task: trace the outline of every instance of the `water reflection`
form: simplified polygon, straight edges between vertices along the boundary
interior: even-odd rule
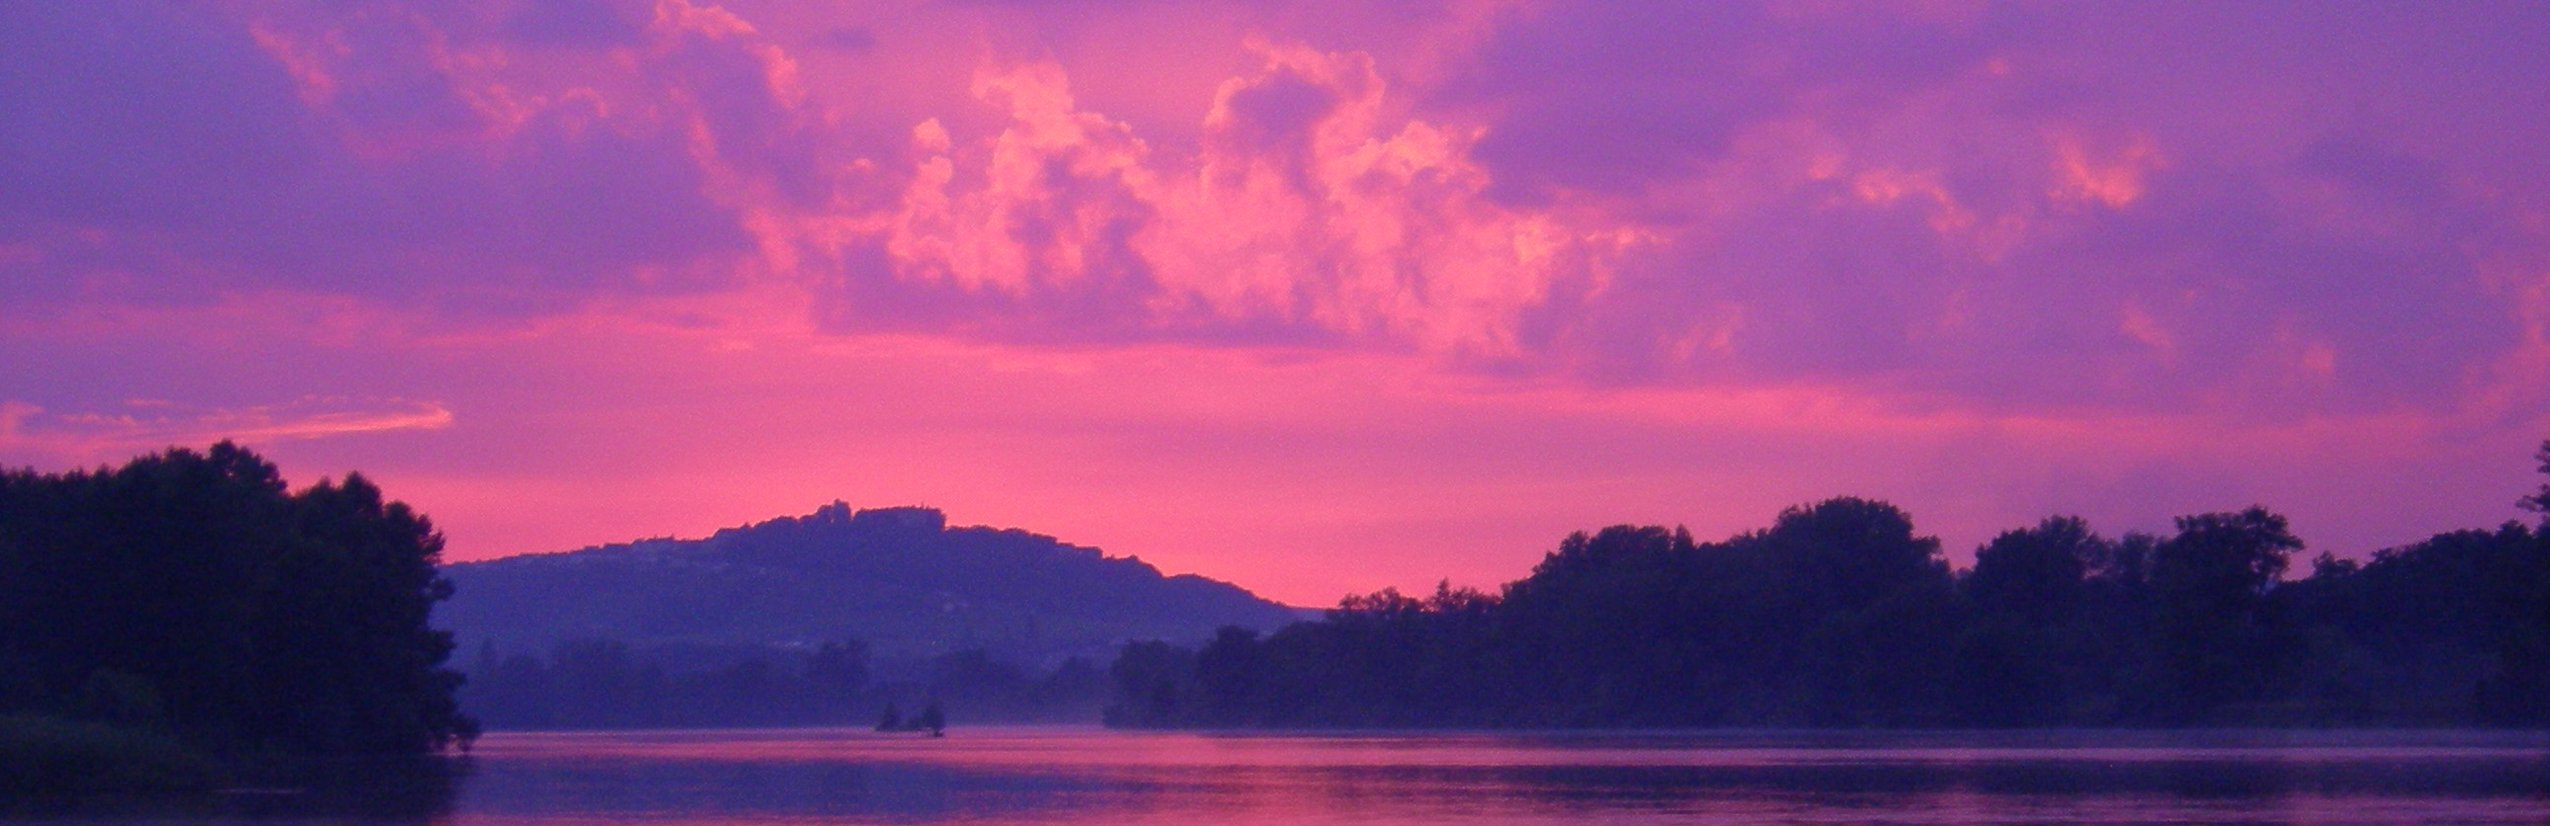
[[[938,740],[851,730],[490,734],[459,772],[355,772],[306,794],[225,799],[215,808],[80,820],[84,822],[278,822],[492,824],[857,822],[862,823],[1476,823],[1483,824],[1688,822],[1695,819],[1813,823],[2550,823],[2550,734],[2445,732],[2054,732],[1958,733],[1742,732],[1599,734],[1414,733],[1389,735],[1128,733],[1087,729],[967,729]]]
[[[832,820],[886,822],[1537,822],[1676,820],[1705,816],[1819,822],[2533,822],[2550,818],[2550,739],[2538,734],[2440,733],[1852,733],[1235,735],[1014,729],[965,731],[938,741],[839,731],[491,735],[451,817],[458,823]]]
[[[0,800],[0,823],[198,823],[312,821],[376,824],[432,824],[450,821],[458,789],[476,765],[472,760],[431,757],[410,759],[324,759],[250,765],[231,787],[211,794],[135,799],[55,800],[28,802]]]

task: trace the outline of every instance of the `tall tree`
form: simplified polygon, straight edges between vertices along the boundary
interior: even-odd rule
[[[1937,538],[1917,535],[1909,515],[1891,503],[1853,497],[1843,497],[1783,510],[1770,529],[1753,538],[1808,612],[1858,611],[1905,588],[1930,589],[1948,584],[1948,572]]]
[[[2174,714],[2184,722],[2200,722],[2228,703],[2257,699],[2268,689],[2279,654],[2273,634],[2277,630],[2267,597],[2303,543],[2291,534],[2286,518],[2255,506],[2236,513],[2211,513],[2178,518],[2178,534],[2156,550],[2150,574],[2157,604],[2162,646],[2174,693]]]
[[[1962,578],[1963,591],[1976,610],[1975,622],[1959,642],[1948,694],[1956,719],[1970,724],[1999,726],[2047,723],[2060,718],[2062,702],[2082,668],[2067,655],[2083,648],[2076,625],[2089,589],[2086,577],[2095,562],[2116,557],[2114,544],[2096,535],[2079,516],[2049,517],[2032,528],[2005,532],[1977,551],[1975,566]]]
[[[300,537],[280,563],[260,651],[268,653],[268,696],[309,698],[304,703],[280,706],[290,712],[272,725],[299,748],[324,751],[413,752],[437,749],[469,730],[453,698],[461,678],[443,666],[453,647],[450,633],[429,627],[432,606],[453,593],[436,569],[444,540],[428,521],[403,503],[385,501],[380,489],[358,473],[338,485],[324,481],[296,497]]]
[[[2006,615],[2034,626],[2047,627],[2068,620],[2077,609],[2091,560],[2110,557],[2106,541],[2092,532],[2084,520],[2076,516],[2047,517],[2033,528],[2005,532],[1977,551],[1975,564],[1964,580],[1965,593],[1986,615]]]

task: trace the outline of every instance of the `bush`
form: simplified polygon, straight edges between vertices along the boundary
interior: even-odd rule
[[[16,801],[15,805],[72,802],[96,798],[199,794],[213,789],[219,774],[213,762],[182,747],[174,738],[152,731],[39,716],[21,715],[0,717],[0,801]]]

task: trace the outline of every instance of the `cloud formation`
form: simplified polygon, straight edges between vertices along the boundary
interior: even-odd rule
[[[1396,342],[1431,350],[1508,355],[1520,351],[1518,317],[1559,289],[1599,290],[1608,260],[1637,240],[1636,232],[1573,222],[1550,213],[1509,209],[1482,197],[1489,179],[1466,155],[1477,132],[1391,116],[1385,83],[1368,56],[1259,44],[1260,68],[1220,84],[1201,126],[1202,143],[1186,156],[1155,150],[1126,124],[1076,107],[1064,70],[1049,63],[986,69],[974,81],[975,96],[1008,114],[997,134],[960,145],[935,118],[912,130],[918,165],[875,241],[895,283],[877,286],[850,272],[843,283],[853,302],[834,316],[845,327],[861,324],[856,297],[867,288],[937,287],[940,300],[982,303],[985,315],[1014,314],[1026,323],[1095,331],[1070,335],[1219,339],[1288,332],[1313,339]]]
[[[2535,3],[2370,7],[1903,4],[1672,3],[726,4],[705,0],[410,3],[0,4],[0,460],[94,462],[150,440],[247,433],[334,458],[386,435],[435,442],[440,457],[538,452],[517,439],[590,421],[660,443],[733,445],[734,433],[834,444],[791,399],[855,405],[844,388],[923,400],[911,421],[866,423],[925,444],[960,445],[1018,402],[1002,389],[1013,365],[1072,365],[1107,398],[1170,404],[1143,383],[1208,381],[1157,362],[1191,359],[1283,387],[1326,387],[1294,370],[1427,390],[1366,411],[1381,426],[1422,431],[1432,412],[1528,423],[1465,434],[1549,444],[1526,465],[1621,500],[1595,470],[1565,471],[1570,447],[1615,460],[1629,441],[1688,443],[1680,458],[1798,467],[1792,491],[1908,480],[1893,465],[2028,481],[1959,487],[1965,525],[2040,506],[2048,489],[2162,510],[2203,498],[2306,492],[2365,511],[2390,476],[2451,473],[2480,454],[2520,456],[2550,421],[2550,51],[2550,13]],[[1164,411],[1147,425],[1223,434],[1178,453],[1254,456],[1246,441],[1337,445],[1364,498],[1417,489],[1423,458],[1332,437],[1343,424],[1227,383],[1212,386],[1293,417],[1228,408]],[[980,375],[936,384],[902,361],[812,354],[939,350]],[[2240,470],[2232,443],[2270,444],[2311,457],[2287,476]],[[674,373],[706,397],[745,399],[778,427],[668,396]],[[1644,465],[1619,477],[1722,494],[1730,485]],[[1493,464],[1454,445],[1403,437],[1471,473]],[[1144,470],[1195,481],[1246,470],[1199,465]],[[1866,466],[1804,445],[1865,446]],[[2104,447],[2050,459],[2045,445],[2082,441]],[[973,480],[989,491],[1036,472]],[[2473,474],[2455,492],[2506,482]]]
[[[15,8],[7,190],[17,291],[39,301],[194,301],[270,289],[422,302],[461,319],[538,317],[621,296],[718,293],[776,281],[802,288],[818,321],[842,333],[897,331],[1027,342],[1157,340],[1432,352],[1454,364],[1615,384],[1809,383],[2007,410],[2208,404],[2259,414],[2451,407],[2528,359],[2525,303],[2550,267],[2539,193],[2503,186],[2506,158],[2459,145],[2405,88],[2297,88],[2283,77],[2336,67],[2346,56],[2303,49],[2274,77],[2243,72],[2249,51],[2203,28],[2104,9],[1897,7],[1864,14],[1803,6],[1563,6],[1392,19],[1407,35],[1459,31],[1416,55],[1324,47],[1263,30],[1226,43],[1208,94],[1151,128],[1087,103],[1074,75],[1111,76],[1088,59],[905,52],[908,30],[887,18],[751,19],[712,4],[669,1],[509,6]],[[885,103],[826,95],[839,81],[899,60],[964,78],[959,98]],[[2473,85],[2540,62],[2500,35],[2428,73]],[[2133,79],[2107,41],[2122,33],[2169,45],[2204,77]],[[2361,123],[2300,115],[2261,134],[2237,134],[2249,108],[2302,100],[2374,113]],[[2327,33],[2321,14],[2236,14],[2210,22],[2299,43]],[[985,32],[1024,12],[985,8],[970,21]],[[2460,35],[2465,20],[2448,15],[2415,28]]]

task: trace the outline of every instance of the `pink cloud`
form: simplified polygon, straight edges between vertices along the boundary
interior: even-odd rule
[[[1508,209],[1482,196],[1489,179],[1465,156],[1476,131],[1391,116],[1386,85],[1367,56],[1324,53],[1301,47],[1258,46],[1265,65],[1222,84],[1202,121],[1202,143],[1191,157],[1157,151],[1126,124],[1077,107],[1064,72],[1053,64],[1032,64],[978,72],[975,95],[1010,114],[997,135],[959,143],[938,120],[923,121],[912,138],[922,158],[894,213],[874,220],[895,278],[1012,300],[1049,294],[1083,309],[1065,324],[1103,319],[1156,334],[1293,325],[1344,339],[1377,338],[1442,352],[1514,353],[1519,316],[1558,289],[1599,290],[1607,260],[1638,239],[1637,233],[1547,211]]]
[[[182,88],[153,63],[75,35],[14,53],[78,70],[31,75],[15,158],[42,183],[10,197],[36,295],[184,302],[275,287],[423,302],[464,318],[541,315],[616,294],[704,294],[770,278],[802,284],[832,326],[1033,340],[1273,341],[1416,349],[1500,371],[1567,375],[1607,383],[1847,380],[1875,393],[1912,385],[1994,406],[2176,404],[2256,383],[2258,366],[2290,362],[2327,382],[2236,403],[2258,409],[2448,405],[2521,338],[2511,299],[2548,254],[2535,195],[2491,187],[2476,153],[2451,154],[2433,129],[2293,126],[2234,141],[2250,96],[2307,92],[2427,116],[2378,88],[2298,90],[2267,76],[2225,72],[2225,88],[2125,83],[2054,9],[1832,16],[1809,8],[1424,8],[1397,15],[1250,11],[1225,20],[1217,48],[1159,42],[1139,15],[1059,15],[990,7],[954,16],[953,31],[999,32],[1029,17],[1056,27],[1032,46],[993,45],[954,56],[912,21],[874,10],[814,16],[671,2],[567,5],[534,13],[469,7],[116,11],[147,52],[184,55],[195,74],[233,79],[195,94],[208,113],[161,140],[170,96],[100,95],[65,79],[96,75],[142,91]],[[845,71],[926,76],[934,66],[970,99],[830,97]],[[2201,30],[2078,12],[2119,29],[2184,44],[2189,62],[2231,65],[2249,59]],[[1074,38],[1135,52],[1128,63],[1175,74],[1185,104],[1127,92],[1142,82]],[[788,31],[867,31],[871,47],[819,59]],[[56,10],[20,29],[95,27],[97,16]],[[1345,21],[1381,22],[1406,43],[1346,33]],[[2250,23],[2275,31],[2318,31],[2310,14]],[[1250,26],[1358,43],[1340,51]],[[2448,320],[2467,333],[2445,341],[2415,333]],[[88,98],[98,118],[48,118]],[[2143,334],[2171,331],[2165,360]]]
[[[0,5],[0,461],[94,464],[169,441],[241,434],[303,476],[362,467],[438,516],[464,558],[719,527],[830,501],[939,503],[965,521],[1023,525],[1322,601],[1345,589],[1510,577],[1564,531],[1615,521],[1689,522],[1703,535],[1753,527],[1783,504],[1844,492],[1897,498],[1957,546],[2054,511],[2084,510],[2105,528],[2160,527],[2175,513],[2267,502],[2341,553],[2504,518],[2550,417],[2550,120],[2540,118],[2550,21],[2536,5],[2350,11],[2243,5],[2156,16],[2127,6],[1862,7],[1644,4],[736,5],[666,2]]]

